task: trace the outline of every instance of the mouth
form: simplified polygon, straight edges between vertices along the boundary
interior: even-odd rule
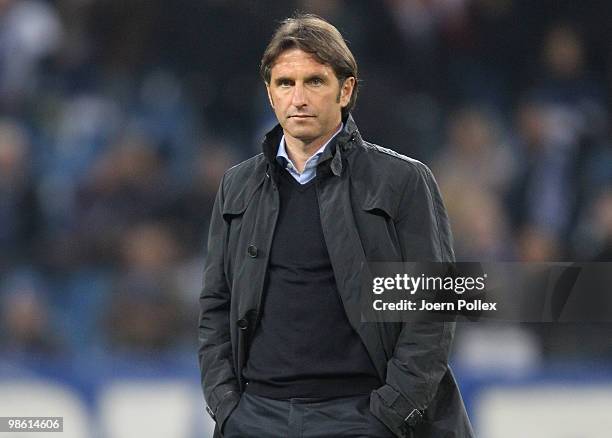
[[[304,119],[310,118],[314,118],[316,116],[311,115],[307,115],[297,114],[299,115],[295,115],[289,116],[289,118]]]

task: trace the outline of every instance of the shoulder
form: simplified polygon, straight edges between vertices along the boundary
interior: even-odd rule
[[[233,188],[238,188],[254,180],[258,180],[265,175],[266,160],[262,152],[226,170],[223,179],[224,190],[230,190]]]
[[[263,154],[259,154],[228,169],[224,175],[219,190],[219,194],[221,202],[221,207],[223,214],[237,214],[244,211],[255,193],[256,193],[265,178],[266,165],[266,161]]]
[[[433,178],[432,172],[427,165],[418,160],[399,153],[392,149],[381,146],[367,141],[363,141],[356,159],[357,165],[364,171],[369,174],[378,176],[378,178],[399,180],[404,182],[408,179],[414,181]]]
[[[420,161],[399,153],[391,149],[364,141],[358,147],[353,156],[350,167],[350,178],[355,199],[365,210],[378,209],[384,211],[391,217],[398,220],[406,214],[404,210],[407,205],[411,205],[411,211],[416,214],[420,210],[413,208],[411,200],[430,202],[431,193],[435,193],[435,181],[428,167]]]
[[[265,165],[265,158],[262,152],[252,157],[233,166],[226,170],[225,175],[226,179],[237,178],[241,178],[247,176],[249,176],[260,167],[262,164]]]

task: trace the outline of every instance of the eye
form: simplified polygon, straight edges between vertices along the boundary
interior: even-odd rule
[[[282,88],[287,88],[291,86],[291,81],[287,80],[281,80],[278,82],[278,86]]]
[[[324,85],[322,84],[324,83],[323,80],[320,78],[317,77],[313,78],[309,81],[311,85],[318,86]]]

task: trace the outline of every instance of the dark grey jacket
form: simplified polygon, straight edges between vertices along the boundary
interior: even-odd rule
[[[424,412],[424,419],[413,431],[415,437],[456,438],[472,437],[473,433],[459,392],[447,362],[454,331],[454,323],[392,323],[360,322],[360,274],[364,261],[450,261],[454,259],[451,233],[443,202],[431,171],[423,163],[363,141],[350,115],[343,130],[324,152],[318,164],[316,186],[322,226],[339,293],[351,324],[361,338],[381,378],[386,384],[371,394],[371,411],[399,437],[408,435],[408,427],[404,420],[415,408]],[[278,125],[266,137],[263,144],[264,152],[228,170],[223,177],[212,214],[202,292],[200,296],[199,355],[203,388],[208,411],[218,424],[214,436],[220,436],[219,428],[238,402],[244,387],[240,372],[245,364],[250,340],[257,326],[270,250],[279,208],[275,155],[282,131]]]

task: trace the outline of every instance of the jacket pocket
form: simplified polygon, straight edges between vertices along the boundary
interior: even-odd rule
[[[229,202],[226,202],[222,209],[222,213],[223,217],[227,222],[231,222],[232,219],[236,217],[242,216],[246,210],[248,203],[241,200],[233,200]]]
[[[232,202],[224,204],[222,211],[223,218],[227,225],[227,235],[225,236],[224,267],[225,274],[228,284],[232,285],[234,280],[233,275],[235,266],[240,266],[242,254],[237,250],[240,246],[241,236],[243,233],[243,218],[247,205],[242,203],[238,204]]]
[[[359,233],[367,260],[371,262],[390,262],[402,260],[401,252],[401,248],[395,222],[396,214],[396,209],[391,204],[391,200],[383,198],[368,198],[363,202],[360,217],[356,220],[359,228]]]
[[[252,199],[263,183],[263,179],[259,183],[249,186],[247,185],[242,187],[238,190],[229,190],[226,196],[224,204],[222,208],[222,213],[226,221],[236,216],[240,216],[244,214],[252,200]]]
[[[392,220],[397,220],[397,206],[393,206],[390,198],[377,198],[369,197],[365,199],[362,205],[362,210],[368,213],[386,218]]]

